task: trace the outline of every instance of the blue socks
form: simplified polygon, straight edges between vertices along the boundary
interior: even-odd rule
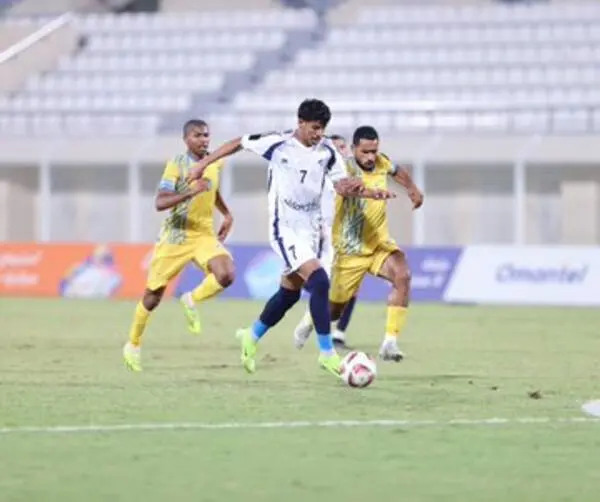
[[[324,269],[320,268],[314,272],[308,279],[305,284],[305,288],[310,294],[309,306],[311,315],[318,338],[318,342],[321,352],[326,353],[333,353],[333,347],[331,333],[331,322],[329,306],[329,279]]]
[[[331,334],[331,322],[329,306],[329,279],[324,269],[320,268],[311,274],[305,284],[305,288],[310,294],[309,306],[311,315],[317,335],[319,347],[322,353],[330,354],[334,352]],[[252,335],[255,341],[260,340],[268,330],[281,321],[289,309],[295,305],[300,297],[300,291],[290,290],[280,287],[276,294],[271,297],[265,306],[259,318],[252,326]],[[346,325],[350,317],[350,312],[347,316]]]
[[[268,330],[270,328],[259,319],[253,323],[251,330],[252,330],[253,340],[258,341]]]
[[[295,304],[300,299],[300,291],[289,290],[281,287],[269,300],[265,306],[259,318],[252,326],[252,332],[254,340],[257,341],[272,327],[276,325]]]
[[[356,295],[350,299],[350,300],[346,305],[343,310],[340,318],[337,323],[337,329],[342,332],[345,332],[348,326],[355,306],[356,300]]]

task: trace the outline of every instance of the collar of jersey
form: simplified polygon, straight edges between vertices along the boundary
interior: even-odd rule
[[[315,145],[311,147],[304,145],[300,140],[296,138],[295,134],[292,134],[292,138],[298,145],[307,150],[310,150],[314,151],[315,150],[322,144],[322,140],[318,143]]]
[[[201,159],[198,157],[192,152],[188,150],[186,153],[188,159],[195,163],[199,161]],[[208,152],[207,153],[208,155]]]

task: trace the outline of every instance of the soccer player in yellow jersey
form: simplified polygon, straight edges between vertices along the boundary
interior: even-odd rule
[[[207,123],[200,120],[190,120],[183,127],[183,137],[188,151],[168,161],[161,179],[155,201],[157,211],[171,210],[163,223],[150,266],[145,293],[136,308],[128,339],[123,351],[126,366],[133,371],[141,371],[141,339],[151,312],[158,306],[169,282],[178,275],[189,262],[195,262],[206,274],[202,283],[194,290],[183,295],[180,299],[191,333],[200,334],[201,324],[195,305],[215,296],[234,281],[234,267],[232,257],[222,244],[232,227],[233,219],[219,191],[219,174],[222,161],[218,161],[208,166],[201,179],[189,182],[188,175],[197,162],[208,154],[210,135]],[[213,214],[216,207],[223,216],[223,223],[217,235],[213,227]]]
[[[410,271],[404,254],[389,235],[385,200],[337,198],[333,227],[333,244],[335,251],[332,273],[330,294],[331,316],[332,321],[338,320],[346,306],[357,293],[366,273],[385,279],[393,286],[388,298],[386,333],[379,354],[383,360],[400,361],[404,357],[397,344],[397,339],[406,322],[410,288]],[[363,180],[365,188],[387,190],[389,176],[406,189],[415,209],[423,204],[423,196],[412,180],[407,171],[394,165],[385,155],[379,152],[379,138],[376,130],[369,126],[361,126],[353,134],[352,155],[348,162],[349,173]],[[298,337],[302,333],[295,333],[296,346],[304,345]]]

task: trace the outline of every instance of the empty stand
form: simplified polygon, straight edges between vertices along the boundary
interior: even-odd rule
[[[76,25],[85,38],[82,48],[75,56],[69,55],[60,60],[54,71],[29,79],[22,91],[0,101],[0,134],[18,134],[29,129],[36,133],[85,132],[97,125],[97,131],[113,134],[137,134],[140,130],[155,133],[163,117],[190,109],[195,95],[204,95],[213,100],[219,97],[230,72],[250,72],[263,52],[280,50],[286,42],[289,30],[311,26],[317,20],[311,11],[270,10],[176,14],[128,14],[120,15],[96,14],[79,17]]]
[[[465,130],[543,132],[576,132],[600,130],[600,4],[558,4],[463,6],[374,6],[358,11],[349,25],[331,27],[320,44],[307,43],[286,66],[275,70],[264,62],[264,54],[282,54],[293,30],[317,29],[318,20],[312,11],[257,9],[212,12],[109,15],[101,14],[82,16],[76,23],[86,42],[76,56],[64,56],[53,72],[30,79],[23,90],[0,101],[0,134],[28,131],[87,131],[95,125],[111,134],[134,134],[140,131],[178,130],[181,121],[165,117],[196,115],[198,103],[226,103],[208,117],[216,128],[231,131],[286,128],[293,124],[295,110],[300,100],[312,95],[330,102],[334,112],[333,128],[349,130],[359,122],[368,122],[390,131]],[[246,74],[248,86],[240,92],[231,93],[230,76]]]
[[[293,63],[284,70],[270,73],[258,89],[235,96],[233,112],[243,120],[263,110],[266,115],[282,114],[304,97],[314,95],[329,101],[334,109],[334,127],[344,128],[363,120],[394,129],[463,129],[570,130],[577,131],[597,127],[600,101],[600,6],[592,4],[566,5],[432,7],[372,7],[361,11],[351,25],[332,29],[324,43],[317,48],[301,51]]]

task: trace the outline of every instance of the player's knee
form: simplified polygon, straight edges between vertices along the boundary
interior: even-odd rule
[[[328,295],[330,284],[329,278],[326,272],[323,268],[319,268],[312,273],[308,279],[305,284],[305,289],[312,294],[319,293],[326,295]]]
[[[164,288],[156,290],[147,290],[144,294],[142,301],[143,305],[146,310],[151,311],[155,309],[160,303],[162,299],[164,291]]]
[[[235,271],[233,267],[228,267],[214,272],[216,281],[224,288],[228,287],[234,282],[235,278]]]

